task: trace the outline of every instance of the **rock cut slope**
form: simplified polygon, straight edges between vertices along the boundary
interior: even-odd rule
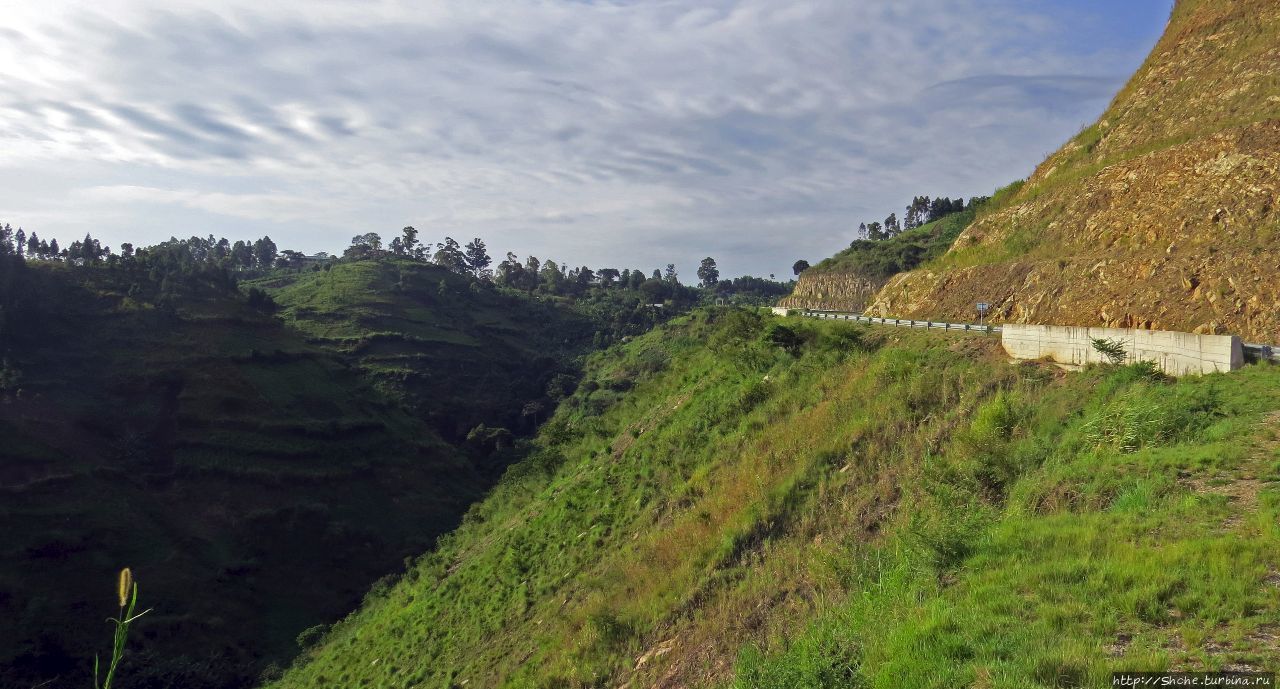
[[[1273,276],[1280,257],[1280,5],[1271,0],[1178,0],[1163,39],[1100,120],[1047,159],[1015,193],[988,207],[941,259],[890,280],[867,311],[879,315],[962,318],[971,315],[975,301],[992,302],[996,321],[1149,328],[1237,334],[1254,341],[1280,341],[1280,285]]]

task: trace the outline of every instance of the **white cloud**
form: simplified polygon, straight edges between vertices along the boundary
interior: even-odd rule
[[[1043,2],[1035,12],[1016,0],[794,0],[754,0],[570,2],[566,0],[391,2],[32,2],[5,9],[7,29],[0,42],[0,171],[46,182],[0,189],[7,222],[34,224],[41,235],[81,235],[87,227],[112,243],[157,241],[173,234],[271,234],[281,246],[335,250],[357,230],[419,226],[425,236],[485,236],[491,247],[595,265],[680,263],[688,272],[703,254],[719,257],[725,274],[783,272],[795,258],[819,259],[845,245],[857,220],[885,215],[917,194],[977,194],[1019,176],[1103,107],[1148,46],[1069,39],[1079,18]],[[1150,5],[1153,28],[1167,15],[1167,0],[1142,0]]]

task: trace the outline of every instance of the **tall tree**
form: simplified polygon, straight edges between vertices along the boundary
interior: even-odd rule
[[[28,257],[33,258],[39,257],[40,253],[40,247],[41,245],[36,233],[33,230],[27,241],[27,253]]]
[[[793,274],[798,276],[804,271],[810,268],[810,265],[808,261],[802,259],[797,261],[793,265]]]
[[[486,246],[483,240],[479,237],[475,238],[465,246],[465,260],[467,269],[477,278],[485,278],[488,273],[488,268],[491,263],[491,258],[487,253]]]
[[[253,247],[248,243],[241,240],[237,240],[232,247],[231,252],[232,264],[240,269],[252,267],[254,259]]]
[[[411,256],[417,256],[416,250],[418,245],[418,231],[412,226],[405,226],[402,230],[401,244],[403,248],[404,253]]]
[[[512,252],[507,252],[505,259],[498,264],[495,277],[495,281],[502,286],[520,289],[522,274],[524,270],[517,255]]]
[[[16,255],[21,259],[26,249],[27,239],[23,229],[19,228],[16,233],[15,238],[15,249]]]
[[[704,288],[712,288],[719,282],[719,273],[716,262],[712,257],[706,257],[701,262],[696,274]]]
[[[268,268],[273,265],[278,252],[276,244],[271,240],[269,236],[265,236],[254,242],[253,251],[254,258],[258,266],[264,268]]]
[[[542,288],[545,292],[552,294],[561,294],[563,291],[564,275],[555,261],[549,259],[542,264],[541,270],[539,275]]]
[[[886,238],[895,236],[902,231],[896,213],[892,213],[884,220],[884,232]]]
[[[668,263],[663,276],[664,281],[670,284],[679,284],[678,274],[674,263]]]
[[[437,244],[437,250],[433,256],[434,262],[442,267],[457,273],[466,273],[468,269],[468,263],[460,245],[453,238],[446,236],[444,241]]]

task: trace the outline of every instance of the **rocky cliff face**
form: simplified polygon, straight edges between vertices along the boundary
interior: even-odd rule
[[[867,310],[872,314],[908,317],[969,318],[977,301],[991,301],[995,321],[1151,328],[1239,334],[1250,341],[1280,342],[1280,88],[1280,5],[1272,0],[1180,0],[1160,44],[1100,120],[1044,162],[1020,190],[991,207],[966,229],[945,257],[921,269],[893,277]]]
[[[797,309],[820,309],[859,312],[863,311],[884,284],[884,280],[873,280],[853,274],[838,271],[824,272],[809,270],[800,275],[793,293],[779,303],[783,307]]]

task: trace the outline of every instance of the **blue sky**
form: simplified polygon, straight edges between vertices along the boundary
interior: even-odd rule
[[[416,225],[424,240],[485,238],[495,258],[509,250],[575,265],[652,269],[674,261],[688,279],[702,256],[715,256],[723,274],[787,275],[795,259],[819,260],[847,245],[857,224],[901,210],[915,194],[973,196],[1025,176],[1042,158],[1097,116],[1159,38],[1172,0],[710,0],[701,2],[665,0],[314,1],[174,0],[41,1],[0,4],[0,220],[64,242],[90,232],[112,246],[210,233],[235,239],[269,235],[283,248],[340,251],[354,234]]]

